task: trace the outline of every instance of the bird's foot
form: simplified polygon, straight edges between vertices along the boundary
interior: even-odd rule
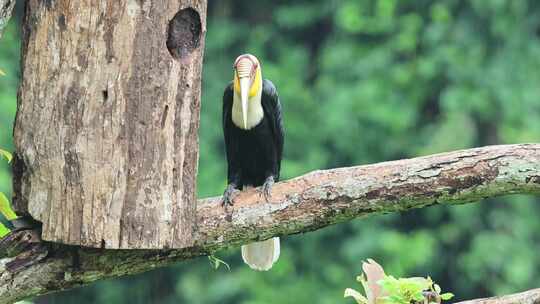
[[[225,190],[223,195],[222,202],[222,206],[226,207],[227,206],[231,206],[234,204],[233,200],[239,190],[237,189],[235,184],[229,184]]]
[[[264,196],[266,202],[269,202],[271,197],[271,189],[274,183],[274,178],[273,176],[269,176],[265,181],[263,185],[259,191],[260,191],[259,194],[260,196]]]

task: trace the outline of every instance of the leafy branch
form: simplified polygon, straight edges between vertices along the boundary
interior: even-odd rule
[[[401,278],[396,278],[390,275],[386,275],[382,267],[372,259],[368,259],[368,261],[362,264],[363,273],[356,278],[364,287],[365,296],[353,289],[349,288],[345,290],[344,297],[351,297],[355,299],[358,304],[439,304],[443,300],[448,300],[454,297],[452,293],[441,293],[441,289],[439,285],[434,283],[430,277],[425,278],[421,277]]]

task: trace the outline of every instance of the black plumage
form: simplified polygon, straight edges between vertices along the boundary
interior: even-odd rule
[[[265,79],[262,83],[261,103],[264,115],[261,121],[251,129],[245,130],[235,125],[232,119],[233,96],[234,94],[232,82],[226,87],[223,98],[223,112],[222,119],[228,166],[228,190],[240,189],[244,186],[252,186],[256,187],[264,185],[265,191],[269,191],[269,187],[273,182],[279,180],[284,140],[284,132],[282,120],[281,104],[275,87],[271,81]],[[223,203],[230,203],[229,198],[226,191]]]

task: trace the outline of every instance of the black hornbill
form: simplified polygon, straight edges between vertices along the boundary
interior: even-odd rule
[[[228,166],[228,185],[223,196],[223,205],[231,205],[234,191],[248,187],[261,187],[261,195],[268,201],[273,183],[279,179],[284,139],[284,131],[282,122],[281,105],[276,89],[272,82],[262,78],[261,67],[256,57],[250,54],[243,54],[236,59],[233,66],[234,72],[234,79],[224,90],[222,120]],[[244,262],[254,269],[259,270],[266,270],[270,269],[279,256],[279,237],[242,246],[242,255]]]

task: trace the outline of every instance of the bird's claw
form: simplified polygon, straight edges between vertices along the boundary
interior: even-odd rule
[[[274,183],[274,178],[272,177],[268,177],[260,190],[259,195],[264,197],[264,198],[267,203],[270,201],[271,195],[271,189]]]
[[[234,204],[234,197],[238,191],[235,187],[234,185],[228,185],[225,191],[224,192],[221,204],[224,207],[229,206],[233,206]]]

